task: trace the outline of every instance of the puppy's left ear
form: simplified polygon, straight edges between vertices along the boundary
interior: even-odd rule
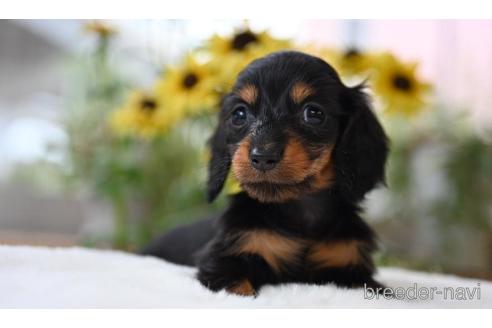
[[[343,196],[352,201],[358,201],[363,199],[364,195],[376,186],[379,182],[384,182],[385,172],[385,168],[388,152],[388,140],[382,127],[371,109],[369,97],[363,92],[364,84],[353,88],[346,88],[342,97],[344,109],[347,114],[341,134],[337,143],[334,157],[335,161],[336,177],[337,184]]]
[[[207,198],[208,202],[213,202],[220,193],[224,185],[228,175],[232,159],[227,146],[227,137],[226,130],[222,122],[222,117],[219,117],[219,123],[213,135],[209,141],[209,145],[211,150],[211,157],[209,163],[208,170],[207,193]],[[227,95],[222,101],[221,107],[224,107],[227,97]]]
[[[219,126],[210,140],[211,154],[208,170],[207,193],[207,198],[208,202],[213,202],[220,193],[226,180],[231,164],[231,158],[227,150],[226,138],[219,124]]]

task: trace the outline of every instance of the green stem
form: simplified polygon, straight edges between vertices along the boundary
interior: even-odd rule
[[[148,243],[152,237],[153,228],[152,223],[153,218],[145,217],[140,223],[138,246],[141,247]],[[149,215],[148,213],[147,216]]]
[[[122,197],[117,196],[113,198],[113,215],[115,227],[113,241],[113,247],[119,249],[127,249],[129,246],[129,236],[128,217],[128,213],[125,202]]]

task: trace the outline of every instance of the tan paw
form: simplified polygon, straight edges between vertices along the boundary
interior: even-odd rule
[[[254,296],[256,295],[256,291],[249,280],[246,279],[232,286],[227,288],[227,292],[238,295],[243,296]]]

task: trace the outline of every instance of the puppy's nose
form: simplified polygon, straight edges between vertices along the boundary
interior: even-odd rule
[[[263,147],[253,147],[250,153],[250,158],[252,166],[258,170],[263,171],[267,171],[273,169],[281,159],[281,152],[277,150],[271,149],[267,149]]]

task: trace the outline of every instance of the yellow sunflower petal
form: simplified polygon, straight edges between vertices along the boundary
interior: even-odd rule
[[[229,173],[225,185],[225,190],[228,195],[233,195],[242,192],[242,189],[239,182],[238,181],[232,173]]]
[[[374,68],[376,55],[370,52],[365,52],[354,48],[350,48],[342,50],[331,48],[319,48],[312,46],[305,49],[310,53],[321,58],[327,62],[339,73],[342,78],[349,77],[359,76],[364,78],[368,76],[371,70]]]
[[[84,31],[88,32],[89,33],[93,33],[103,37],[108,37],[112,35],[116,34],[117,30],[112,26],[102,21],[97,20],[84,24]]]

